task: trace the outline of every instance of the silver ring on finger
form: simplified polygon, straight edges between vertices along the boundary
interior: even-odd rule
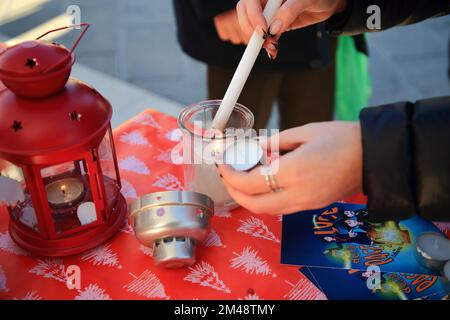
[[[283,190],[279,185],[274,174],[273,173],[272,168],[269,166],[263,168],[263,174],[266,185],[270,188],[271,192],[279,192]]]

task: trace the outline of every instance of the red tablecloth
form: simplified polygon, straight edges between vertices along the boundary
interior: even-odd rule
[[[294,299],[324,299],[323,294],[294,267],[280,265],[281,218],[277,216],[255,215],[243,208],[212,218],[212,232],[197,252],[197,263],[190,268],[169,270],[153,267],[152,250],[141,245],[134,237],[132,228],[127,222],[118,234],[108,242],[95,249],[76,256],[61,258],[51,258],[33,257],[13,243],[8,233],[8,216],[0,211],[0,299]],[[183,189],[182,167],[171,162],[170,150],[181,139],[176,127],[176,119],[149,109],[115,130],[115,140],[123,187],[122,193],[129,198],[155,191]],[[66,270],[72,264],[81,268],[81,289],[68,289],[66,285]],[[349,201],[358,202],[365,201],[360,196]]]

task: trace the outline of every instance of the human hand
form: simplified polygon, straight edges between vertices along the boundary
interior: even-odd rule
[[[278,171],[275,176],[279,185],[283,190],[279,192],[271,192],[270,188],[266,185],[264,177],[261,173],[261,167],[257,167],[249,172],[238,172],[226,165],[219,165],[218,167],[227,189],[236,202],[255,213],[284,214],[292,213],[303,210],[317,209],[360,192],[362,188],[362,151],[360,127],[359,123],[334,121],[330,122],[314,123],[284,131],[268,139],[267,147],[268,151],[279,142],[280,150],[286,150],[291,151],[276,159],[271,165],[274,172]]]
[[[245,34],[241,29],[239,23],[237,15],[237,11],[234,9],[225,12],[218,15],[214,19],[214,23],[218,34],[221,40],[225,41],[229,41],[235,45],[243,44],[247,44],[250,37]]]
[[[262,13],[267,0],[240,0],[237,6],[237,10],[239,22],[244,33],[248,35],[253,33],[254,30],[261,32],[265,32],[278,40],[282,33],[289,30],[302,28],[314,24],[324,21],[333,15],[344,10],[346,4],[346,0],[286,0],[278,10],[268,25]],[[270,39],[266,39],[267,43],[264,46],[270,55],[276,57],[277,46],[269,42]]]

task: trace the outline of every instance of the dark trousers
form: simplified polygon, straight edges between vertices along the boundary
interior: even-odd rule
[[[262,129],[266,128],[274,102],[278,102],[280,117],[279,129],[283,130],[313,122],[328,121],[333,119],[335,80],[335,69],[334,64],[326,68],[304,71],[276,72],[252,71],[238,102],[251,109],[255,117],[254,129]],[[230,82],[235,70],[221,67],[208,66],[208,93],[209,99],[222,99]]]

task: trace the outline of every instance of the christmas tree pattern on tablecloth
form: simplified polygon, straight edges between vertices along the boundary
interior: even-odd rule
[[[135,117],[134,122],[140,124],[158,129],[161,129],[161,125],[152,117],[154,116],[147,114],[143,113]]]
[[[127,219],[125,219],[123,224],[121,228],[120,227],[120,231],[126,234],[132,235],[136,234],[134,232],[134,230],[130,224],[129,220]]]
[[[145,270],[141,275],[137,276],[130,274],[134,279],[128,284],[123,287],[128,291],[147,298],[163,298],[168,299],[167,295],[166,295],[164,287],[158,277],[149,270]]]
[[[289,292],[282,297],[289,300],[326,300],[325,295],[317,288],[313,285],[305,278],[301,278],[295,285],[287,281],[285,281],[291,288]]]
[[[144,175],[148,175],[150,174],[150,170],[146,165],[146,164],[134,156],[129,156],[119,161],[119,165],[120,169],[129,171]]]
[[[152,185],[155,187],[162,188],[166,190],[182,190],[183,188],[178,178],[172,174],[168,173],[168,174],[161,176],[157,177],[157,179]]]
[[[240,220],[241,224],[237,231],[245,233],[253,236],[254,237],[261,238],[279,243],[280,241],[268,228],[263,221],[253,216],[244,220]]]
[[[29,256],[29,253],[23,249],[18,246],[17,245],[11,238],[8,231],[3,233],[0,233],[0,250],[13,254],[21,256]]]
[[[157,160],[165,163],[178,165],[183,163],[183,158],[178,149],[171,148],[166,150],[160,150],[159,148],[159,154],[154,157]]]
[[[144,254],[148,256],[153,257],[153,249],[152,247],[148,247],[141,244],[139,248],[140,251]]]
[[[239,269],[244,271],[248,274],[254,274],[268,276],[266,275],[271,275],[276,278],[276,274],[272,272],[267,262],[258,256],[258,252],[249,246],[243,248],[241,253],[232,252],[236,257],[230,260],[230,264],[233,269]]]
[[[110,248],[111,244],[107,244],[105,245],[101,245],[83,254],[82,255],[81,260],[91,262],[95,266],[101,266],[116,267],[120,269],[123,267],[120,264],[116,253]]]
[[[210,232],[204,241],[202,243],[203,246],[208,247],[226,247],[222,242],[220,237],[218,233],[213,229],[212,228]]]
[[[77,291],[80,293],[73,299],[76,300],[112,300],[110,296],[106,293],[104,289],[100,288],[97,284],[90,284],[82,290]]]
[[[10,290],[7,287],[7,278],[2,266],[0,264],[0,292],[7,292]]]
[[[190,273],[183,279],[186,281],[191,281],[189,282],[200,284],[200,286],[209,287],[227,293],[231,293],[231,291],[219,277],[217,272],[215,272],[213,266],[203,261],[199,262],[192,267],[189,267]]]
[[[255,293],[249,293],[243,298],[239,298],[238,300],[263,300]]]
[[[14,298],[14,300],[41,300],[43,299],[38,293],[36,290],[31,291],[27,292],[23,298]]]
[[[177,142],[181,141],[183,137],[183,131],[180,129],[176,128],[169,131],[165,134],[165,138],[170,141]]]
[[[46,258],[42,260],[40,259],[36,260],[39,262],[33,268],[29,270],[29,272],[45,278],[53,279],[60,282],[67,283],[67,276],[65,270],[65,266],[60,258]]]
[[[136,130],[129,132],[130,133],[125,132],[119,137],[120,142],[128,144],[132,146],[146,146],[150,147],[152,146],[146,137],[141,134],[138,130]]]
[[[125,198],[130,199],[134,199],[138,197],[136,190],[132,184],[128,181],[122,178],[121,181],[122,186],[121,191],[122,194]]]

